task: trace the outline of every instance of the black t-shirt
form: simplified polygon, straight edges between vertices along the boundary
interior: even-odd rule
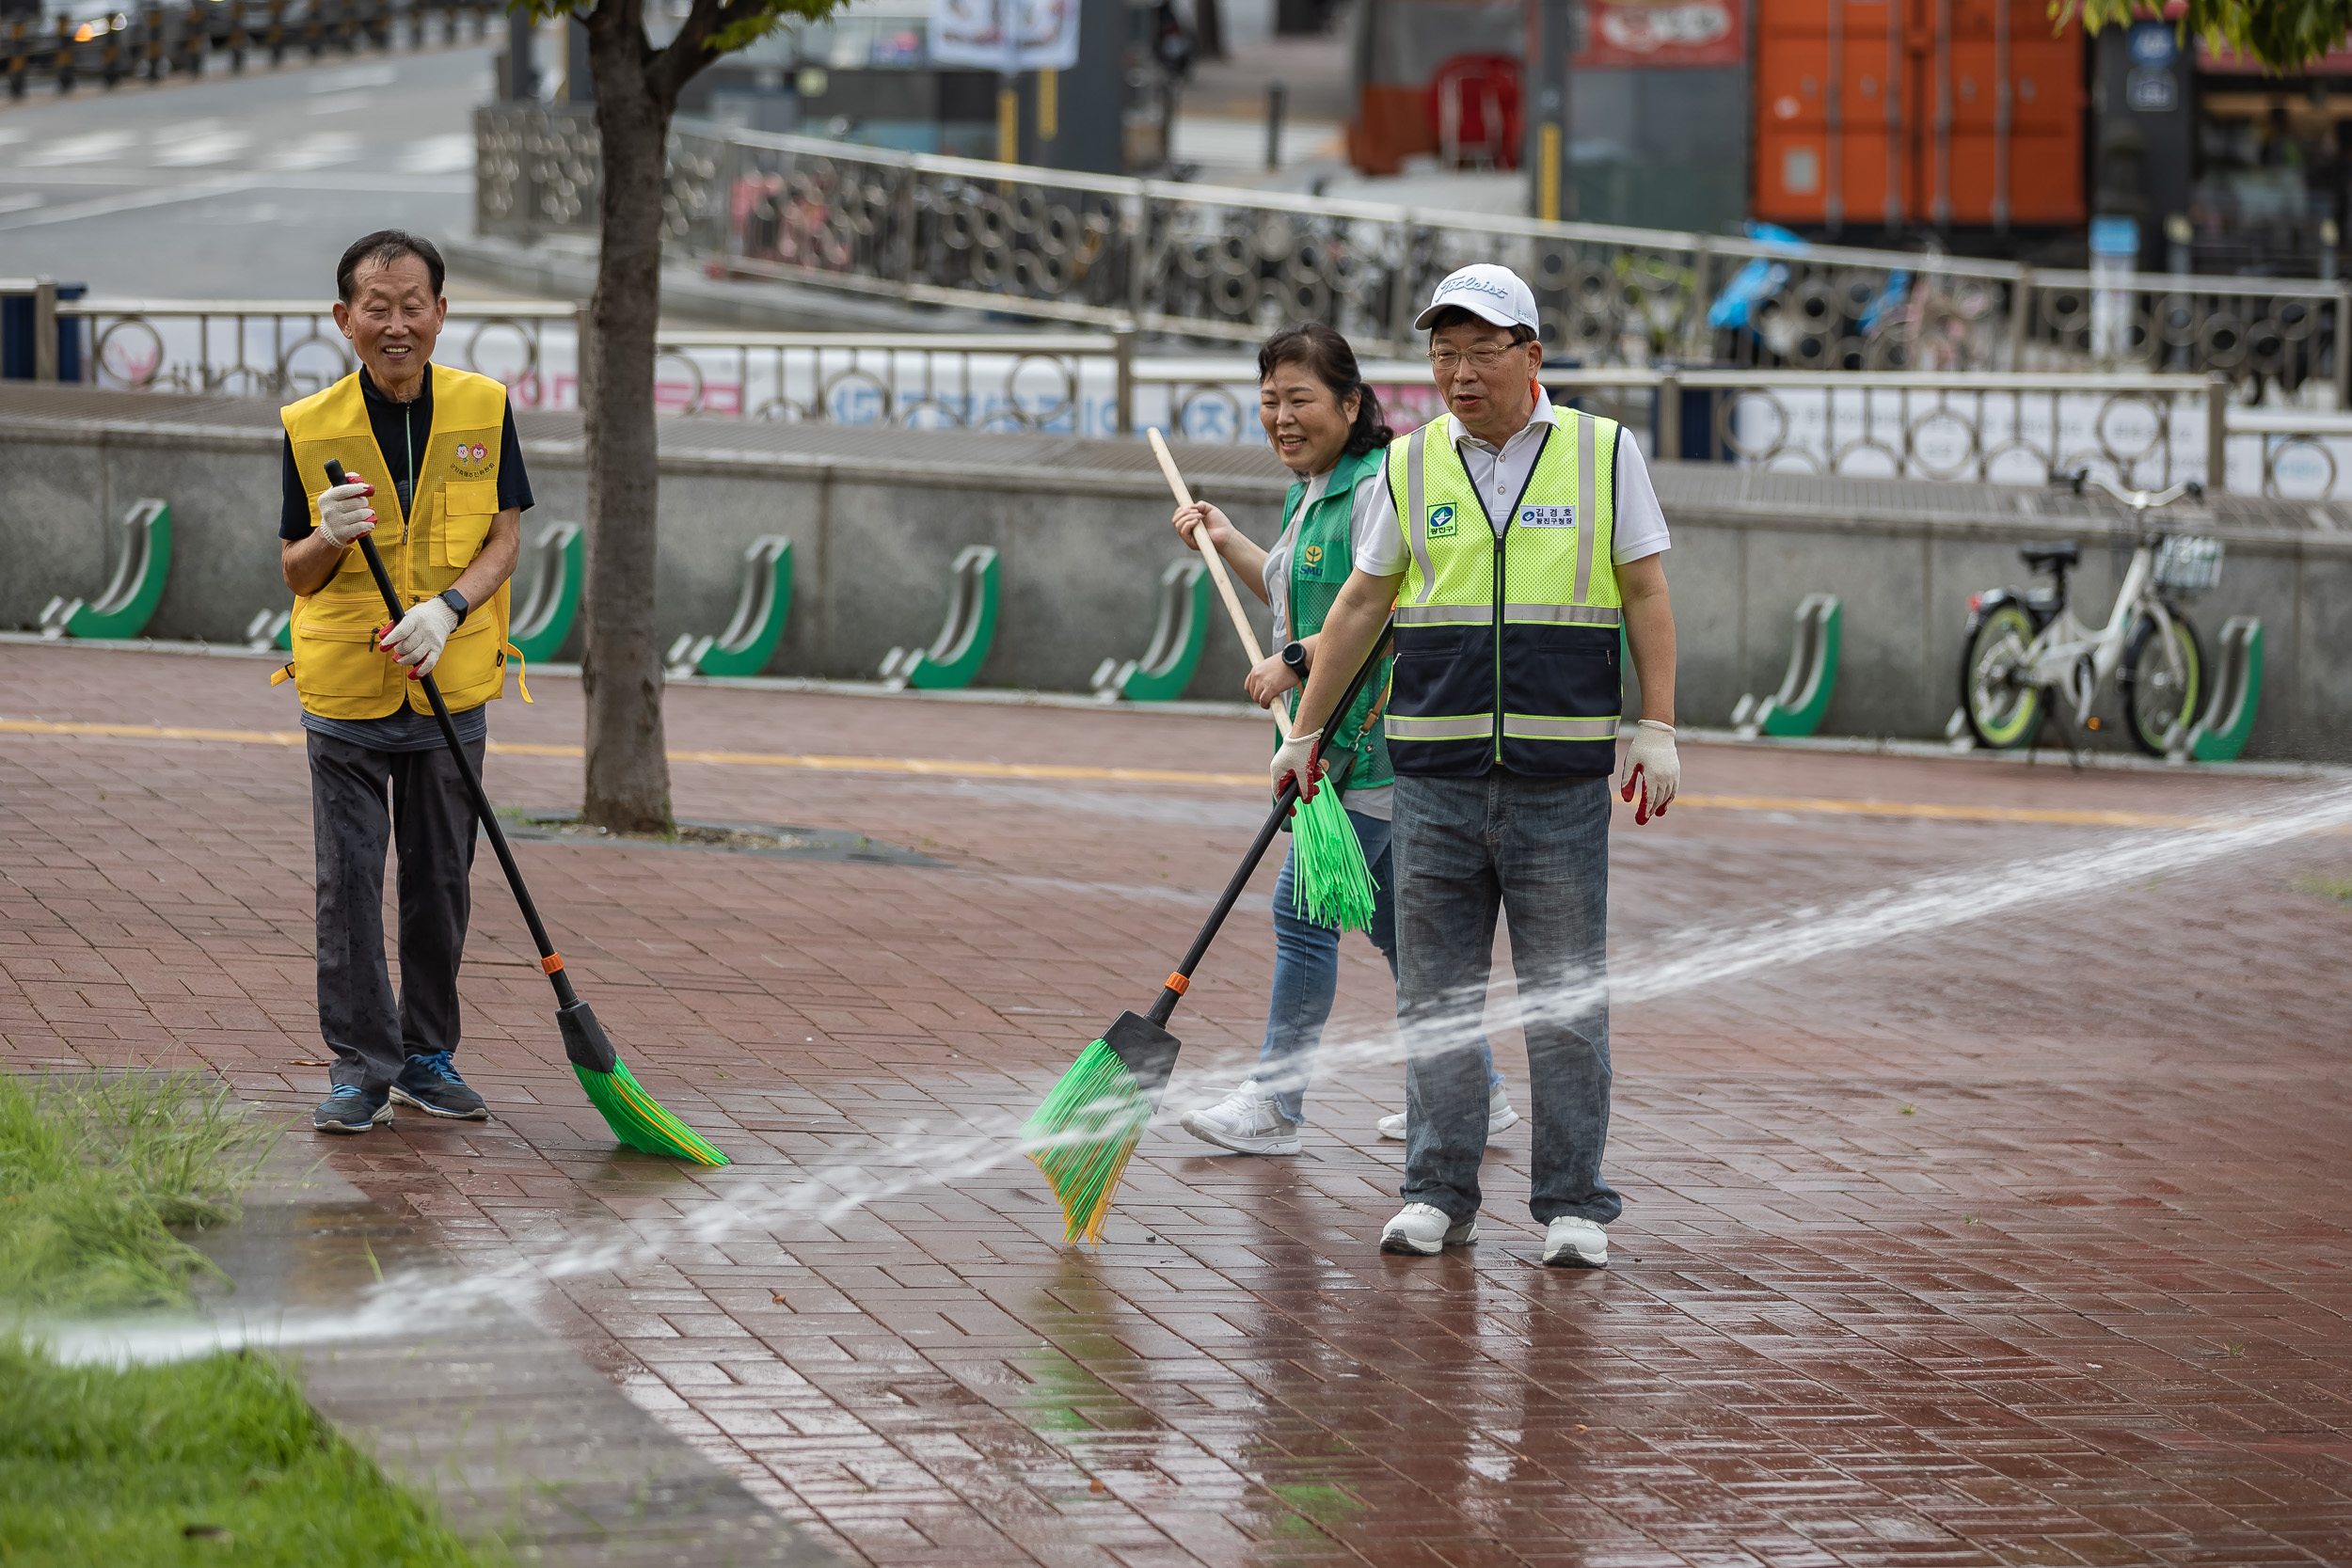
[[[416,471],[422,467],[431,434],[433,366],[427,365],[423,390],[414,402],[397,403],[376,388],[364,367],[358,374],[375,442],[394,476],[399,515],[405,519],[413,496]],[[302,540],[312,531],[310,501],[317,489],[324,489],[324,475],[303,476],[296,468],[289,437],[284,442],[280,539]],[[498,476],[499,509],[528,510],[534,504],[522,457],[510,402],[504,412]]]

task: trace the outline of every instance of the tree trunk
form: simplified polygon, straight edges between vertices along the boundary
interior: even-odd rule
[[[602,158],[599,268],[589,312],[591,333],[580,348],[587,466],[584,690],[586,701],[584,821],[614,832],[666,832],[673,827],[661,705],[663,675],[656,625],[658,459],[654,409],[654,340],[660,310],[660,234],[666,139],[674,104],[657,96],[644,70],[634,8],[601,5],[587,20]]]

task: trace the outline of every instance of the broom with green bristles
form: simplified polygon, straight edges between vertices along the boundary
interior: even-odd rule
[[[1376,892],[1359,839],[1343,807],[1337,788],[1319,792],[1301,805],[1293,821],[1294,847],[1293,883],[1294,911],[1305,920],[1343,931],[1368,929],[1373,920]],[[1253,668],[1265,658],[1217,550],[1204,539],[1195,540]],[[1154,426],[1146,433],[1163,474],[1181,509],[1194,502],[1160,431]],[[1279,736],[1287,741],[1290,728],[1282,708],[1269,709]],[[1335,709],[1334,725],[1351,705]]]
[[[567,1056],[586,1094],[621,1143],[645,1153],[681,1158],[708,1167],[728,1164],[727,1157],[660,1105],[628,1072],[586,1002],[578,997],[542,922],[486,795],[456,733],[453,719],[432,675],[420,678],[447,746],[471,800],[475,816],[492,844],[558,999],[557,1021]],[[394,624],[405,613],[373,541],[363,533],[358,542]],[[339,487],[347,482],[342,464],[331,460],[324,466],[328,483]]]
[[[1029,1118],[1023,1135],[1023,1150],[1043,1172],[1065,1211],[1066,1239],[1099,1243],[1115,1191],[1158,1104],[1182,1044],[1165,1026],[1232,908],[1295,807],[1304,820],[1295,779],[1288,782],[1184,958],[1168,979],[1147,1016],[1123,1011],[1102,1037],[1089,1043]],[[1385,654],[1385,631],[1333,710],[1346,713]],[[1335,797],[1353,757],[1343,750],[1328,765],[1314,800]]]

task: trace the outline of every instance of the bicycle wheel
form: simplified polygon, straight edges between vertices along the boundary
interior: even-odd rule
[[[2140,750],[2152,755],[2164,755],[2178,731],[2194,722],[2206,691],[2201,644],[2192,625],[2176,611],[2171,614],[2172,646],[2178,657],[2177,669],[2157,637],[2154,619],[2143,615],[2134,625],[2117,678],[2132,739]]]
[[[2027,681],[2026,653],[2035,635],[2031,623],[2022,607],[2007,603],[1987,613],[1963,649],[1961,675],[1961,702],[1978,743],[1992,749],[2012,749],[2029,744],[2038,729],[2043,697],[2041,689]]]

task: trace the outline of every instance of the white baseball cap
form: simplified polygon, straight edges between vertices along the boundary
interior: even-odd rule
[[[1415,330],[1426,329],[1441,310],[1460,307],[1495,325],[1540,330],[1535,303],[1530,287],[1509,268],[1495,263],[1474,263],[1456,270],[1438,284],[1427,308],[1415,319]]]

